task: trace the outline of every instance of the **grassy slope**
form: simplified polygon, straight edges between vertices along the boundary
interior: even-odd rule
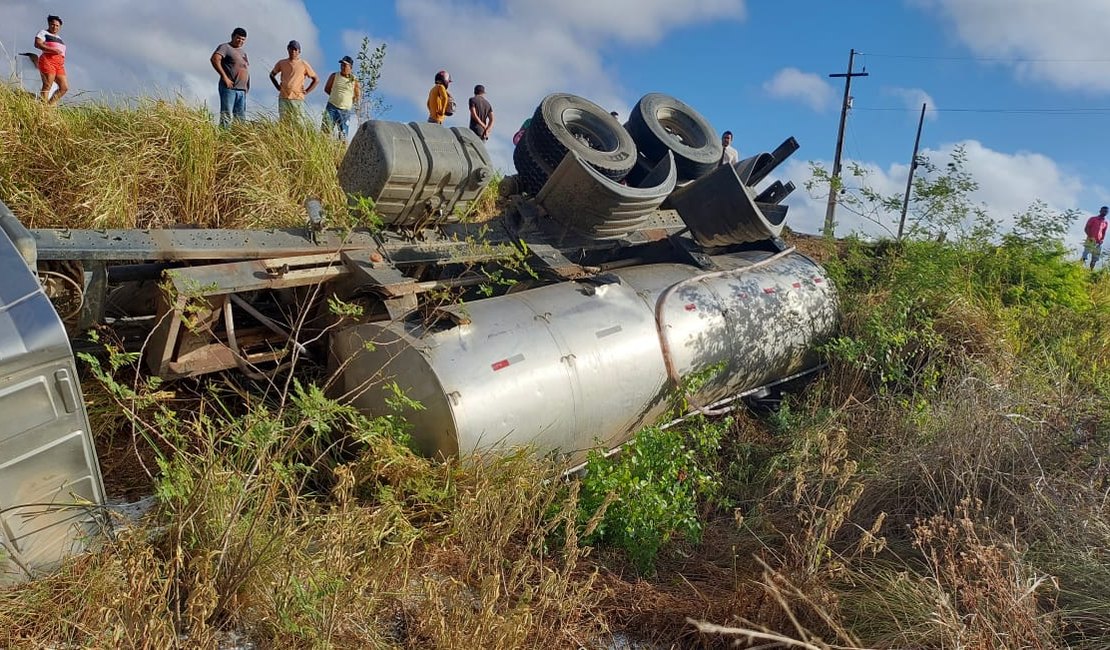
[[[138,100],[125,110],[91,103],[51,111],[30,96],[0,85],[0,196],[28,227],[120,228],[167,227],[176,224],[232,228],[269,227],[304,223],[303,199],[315,195],[332,211],[345,211],[345,203],[334,169],[342,155],[342,145],[310,128],[296,129],[270,122],[236,126],[226,132],[215,127],[207,111],[161,100]]]
[[[718,489],[700,504],[701,542],[671,539],[645,574],[634,571],[617,545],[597,533],[641,496],[635,487],[618,485],[609,515],[582,508],[578,484],[552,480],[559,468],[524,457],[439,464],[415,457],[402,444],[402,425],[390,419],[368,420],[326,401],[311,389],[293,390],[281,405],[226,382],[218,385],[194,407],[174,411],[161,387],[88,390],[134,423],[100,433],[100,443],[137,451],[148,463],[159,504],[149,520],[53,575],[0,594],[0,646],[31,647],[67,642],[96,647],[213,646],[226,629],[242,630],[263,647],[573,647],[614,628],[672,641],[698,638],[686,616],[735,627],[702,635],[706,643],[755,632],[803,640],[815,647],[1103,647],[1110,625],[1110,516],[1103,501],[1109,478],[1102,461],[1110,442],[1110,279],[1082,271],[1039,242],[1012,242],[1006,246],[920,243],[876,248],[849,244],[824,253],[845,299],[844,336],[829,346],[831,370],[772,416],[737,415],[717,454],[698,460]],[[205,225],[244,226],[300,222],[301,197],[312,194],[341,205],[333,171],[340,149],[324,138],[260,123],[220,133],[202,112],[163,103],[123,112],[93,106],[47,111],[34,102],[0,90],[0,196],[36,226],[135,226],[190,221]],[[356,439],[342,460],[328,444],[340,432]]]

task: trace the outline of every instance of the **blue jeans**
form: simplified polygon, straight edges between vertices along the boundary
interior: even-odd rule
[[[337,128],[343,141],[347,141],[349,129],[349,120],[352,110],[350,109],[341,109],[333,105],[330,102],[326,104],[323,124],[325,132],[333,133]]]
[[[1102,250],[1102,245],[1089,238],[1086,238],[1084,243],[1083,250],[1080,260],[1082,265],[1090,257],[1090,268],[1094,269],[1101,256]]]
[[[221,79],[219,83],[220,113],[220,127],[228,127],[233,116],[235,120],[245,120],[246,116],[246,91],[231,88],[227,88]]]

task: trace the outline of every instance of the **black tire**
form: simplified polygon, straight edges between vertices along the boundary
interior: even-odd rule
[[[621,180],[635,164],[637,156],[636,145],[631,136],[609,112],[584,98],[564,93],[557,93],[545,97],[536,110],[526,136],[530,141],[529,148],[534,158],[544,166],[554,170],[568,151],[574,151],[588,164],[613,180]]]
[[[525,139],[522,138],[518,145],[514,148],[513,157],[514,165],[517,171],[519,188],[522,192],[533,196],[539,192],[549,176],[533,159]]]
[[[661,93],[650,93],[641,98],[632,111],[626,126],[639,148],[653,164],[663,158],[668,150],[674,153],[679,180],[694,180],[712,172],[719,164],[724,151],[715,130],[703,116],[691,107],[677,99]]]

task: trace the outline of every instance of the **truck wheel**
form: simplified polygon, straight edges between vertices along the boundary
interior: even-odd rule
[[[519,189],[523,192],[534,196],[542,187],[549,176],[532,157],[526,138],[522,138],[513,153],[513,162],[518,174]]]
[[[641,98],[630,114],[627,127],[640,150],[654,163],[661,159],[668,149],[674,153],[677,170],[680,180],[691,180],[699,178],[711,172],[719,165],[723,152],[722,146],[715,131],[706,119],[691,107],[677,99],[661,93],[650,93]]]
[[[551,169],[556,168],[568,151],[574,151],[588,164],[613,180],[621,180],[634,165],[637,157],[636,145],[631,136],[609,112],[584,98],[564,93],[556,93],[546,97],[537,108],[526,136],[531,138],[531,152],[538,162]]]

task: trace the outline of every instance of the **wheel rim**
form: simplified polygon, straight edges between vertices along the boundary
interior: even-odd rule
[[[605,153],[612,153],[617,151],[619,147],[619,141],[610,127],[599,120],[591,114],[575,108],[569,108],[563,110],[560,116],[561,121],[570,135],[590,149]]]
[[[699,149],[706,146],[708,142],[704,136],[703,130],[699,126],[690,116],[683,112],[667,107],[660,107],[655,112],[655,119],[669,136],[685,146],[694,149]]]

